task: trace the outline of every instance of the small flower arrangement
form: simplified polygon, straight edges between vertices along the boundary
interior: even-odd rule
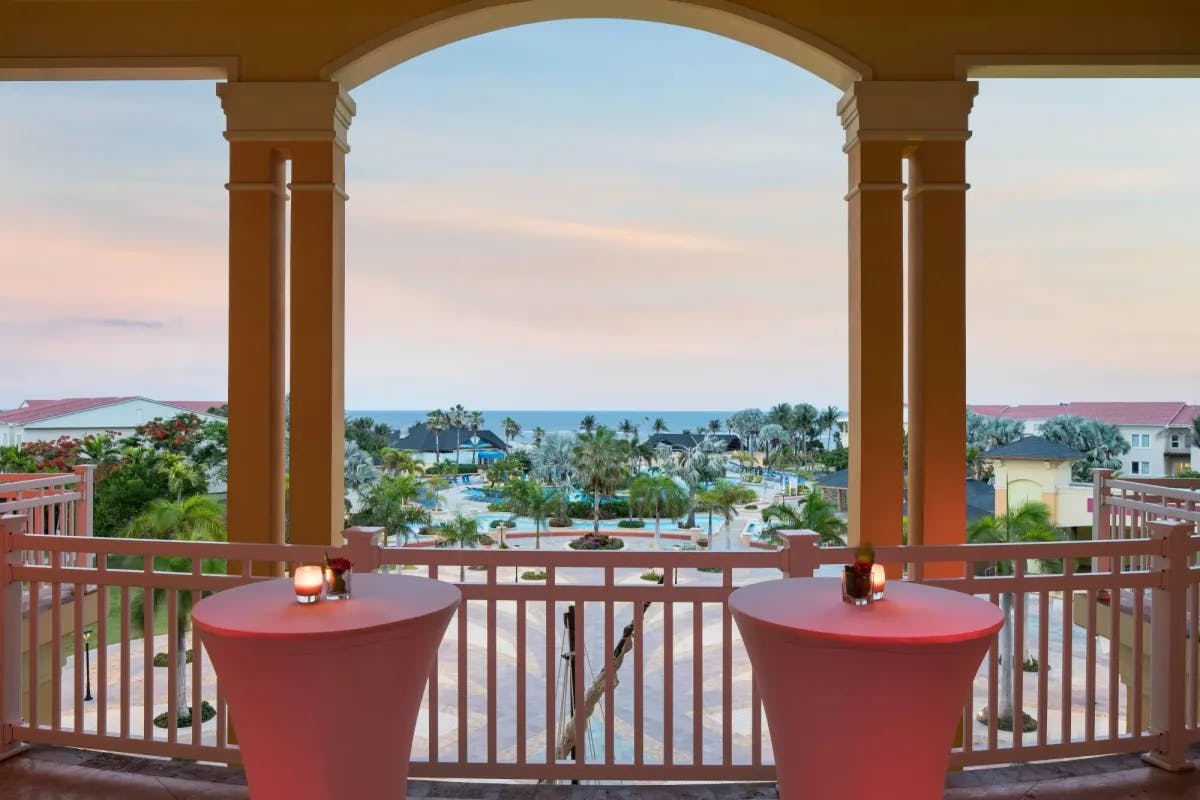
[[[875,556],[873,547],[868,543],[863,543],[857,549],[854,562],[844,568],[842,579],[842,595],[845,602],[863,606],[871,601],[872,593],[872,572]]]
[[[325,559],[326,565],[327,599],[345,599],[350,597],[350,593],[352,569],[352,562],[348,559],[340,557],[330,558],[326,552]]]

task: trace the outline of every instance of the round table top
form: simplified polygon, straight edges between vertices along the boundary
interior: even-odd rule
[[[840,580],[835,578],[791,578],[754,584],[735,590],[727,601],[732,612],[770,627],[805,637],[842,642],[881,644],[930,644],[959,642],[990,635],[1001,627],[1004,617],[997,606],[984,600],[955,591],[895,580],[887,582],[884,599],[862,607],[842,601]]]
[[[314,638],[360,632],[369,632],[411,622],[455,608],[461,600],[461,592],[454,585],[425,578],[371,573],[355,573],[352,578],[352,597],[344,600],[324,600],[311,604],[296,603],[292,578],[256,582],[219,592],[201,600],[192,611],[193,622],[202,632],[233,637],[285,639]]]

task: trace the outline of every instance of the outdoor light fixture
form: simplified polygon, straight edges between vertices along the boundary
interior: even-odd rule
[[[85,673],[86,689],[84,701],[91,701],[94,699],[91,691],[90,680],[90,644],[93,633],[91,629],[84,629],[83,634],[85,661]]]

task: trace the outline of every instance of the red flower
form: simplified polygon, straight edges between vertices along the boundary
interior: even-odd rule
[[[339,558],[326,559],[327,567],[335,572],[343,572],[351,570],[352,566],[352,562],[345,558]]]

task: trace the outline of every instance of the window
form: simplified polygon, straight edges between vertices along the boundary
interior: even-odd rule
[[[1150,462],[1146,461],[1133,461],[1131,464],[1131,474],[1147,476],[1150,475]]]
[[[1141,434],[1135,433],[1131,435],[1131,443],[1132,447],[1145,448],[1150,448],[1150,434]]]
[[[1172,433],[1170,437],[1170,448],[1179,448],[1181,445],[1181,435],[1176,433]]]

